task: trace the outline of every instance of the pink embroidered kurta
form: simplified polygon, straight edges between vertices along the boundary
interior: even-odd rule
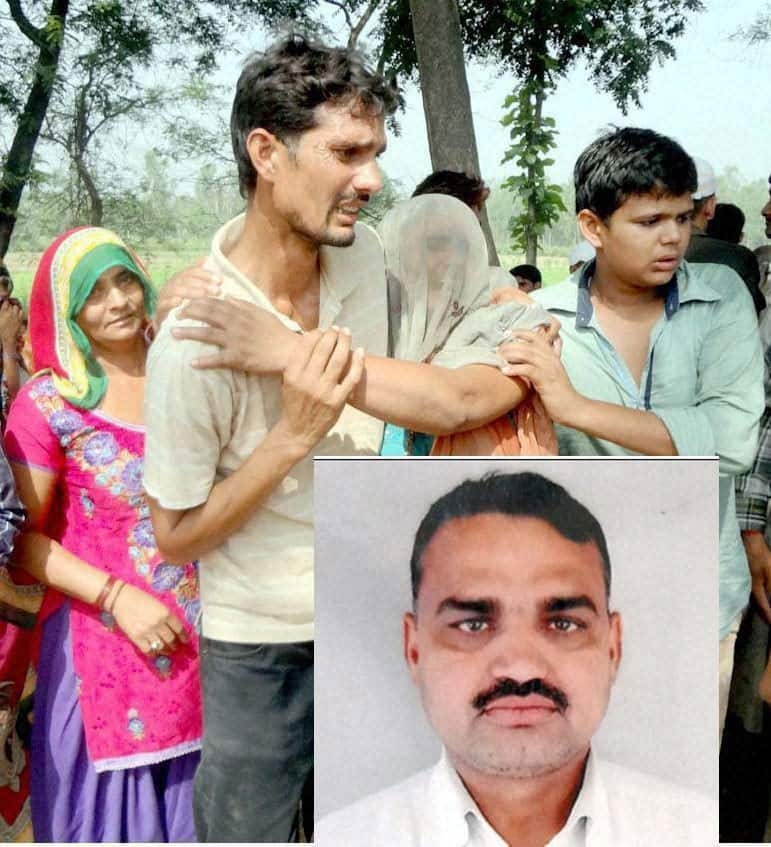
[[[43,469],[57,475],[57,489],[45,533],[79,558],[157,597],[184,623],[190,640],[168,655],[147,656],[137,649],[118,627],[110,614],[73,598],[70,602],[73,657],[89,756],[97,771],[121,769],[159,762],[200,748],[201,712],[198,667],[198,642],[194,626],[200,610],[196,564],[174,565],[163,561],[158,551],[142,486],[144,429],[110,419],[99,412],[78,409],[60,398],[49,375],[29,381],[21,390],[10,411],[5,446],[10,461]],[[49,589],[44,605],[42,618],[62,604],[62,596]]]

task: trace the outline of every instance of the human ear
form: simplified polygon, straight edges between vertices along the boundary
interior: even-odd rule
[[[417,682],[417,671],[419,660],[419,653],[417,639],[417,621],[415,615],[409,612],[404,614],[403,623],[403,652],[413,680]]]
[[[610,621],[609,654],[611,665],[611,681],[615,681],[622,655],[622,622],[619,612],[612,612],[609,617]]]
[[[606,228],[604,223],[601,218],[589,209],[582,209],[577,216],[577,221],[583,238],[593,246],[595,250],[602,247],[602,242],[603,234]]]
[[[246,146],[250,159],[259,179],[270,182],[274,181],[275,159],[279,141],[273,134],[262,128],[258,128],[251,131],[247,137]]]

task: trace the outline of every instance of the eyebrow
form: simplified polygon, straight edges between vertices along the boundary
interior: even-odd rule
[[[597,607],[593,600],[587,595],[576,595],[578,596],[555,597],[549,598],[544,604],[544,609],[546,613],[560,612],[583,608],[592,611],[595,615],[599,614]]]
[[[329,142],[329,147],[333,148],[348,149],[359,151],[365,151],[373,148],[375,143],[359,143],[346,141],[345,139],[334,139]],[[382,155],[387,149],[387,142],[384,143],[375,148],[375,155],[378,156]]]
[[[646,212],[642,212],[636,215],[631,219],[634,221],[640,221],[649,219],[654,217],[658,218],[665,217],[678,217],[693,213],[694,209],[693,205],[689,206],[676,211],[668,212],[660,210],[651,210]]]
[[[469,612],[486,615],[491,615],[495,610],[497,606],[496,601],[487,598],[471,599],[463,599],[452,596],[441,601],[436,610],[436,616],[440,615],[446,611],[456,611]]]

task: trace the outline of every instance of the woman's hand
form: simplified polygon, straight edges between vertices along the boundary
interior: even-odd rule
[[[134,645],[144,654],[171,653],[178,647],[179,642],[186,643],[189,639],[182,623],[166,606],[150,594],[129,584],[125,584],[121,587],[113,605],[111,613],[120,628]]]

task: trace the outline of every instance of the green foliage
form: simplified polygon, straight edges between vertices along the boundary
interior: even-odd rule
[[[542,117],[541,110],[544,97],[542,88],[534,80],[521,84],[515,93],[507,97],[503,107],[508,109],[501,123],[510,129],[511,144],[504,155],[503,163],[513,161],[519,173],[508,178],[502,185],[518,196],[523,206],[520,213],[510,219],[509,226],[514,249],[525,251],[536,250],[546,229],[557,221],[561,212],[567,211],[562,199],[560,186],[548,182],[546,168],[555,162],[547,154],[556,147],[557,132],[554,119]]]
[[[674,56],[671,41],[683,33],[688,13],[702,9],[700,0],[562,0],[548,4],[537,0],[510,0],[504,3],[486,5],[469,15],[473,2],[460,2],[467,16],[464,31],[468,52],[480,58],[503,62],[521,82],[504,104],[506,111],[501,123],[510,128],[512,143],[502,161],[513,161],[519,171],[504,184],[521,198],[524,210],[511,220],[511,234],[515,245],[527,250],[530,260],[534,260],[541,237],[565,209],[558,186],[549,184],[544,170],[554,162],[547,156],[556,145],[555,121],[542,115],[543,102],[580,57],[586,61],[590,77],[598,88],[610,94],[623,113],[631,102],[638,106],[652,66]]]
[[[503,160],[515,164],[518,170],[506,183],[522,203],[522,209],[513,219],[511,232],[516,244],[534,251],[537,240],[554,221],[564,208],[558,187],[548,183],[544,170],[551,164],[547,154],[554,148],[556,134],[553,122],[541,114],[542,103],[579,59],[585,61],[591,81],[600,90],[607,92],[624,114],[631,103],[639,106],[652,66],[675,56],[672,42],[684,32],[688,15],[704,8],[701,0],[503,0],[494,3],[483,0],[457,0],[466,56],[494,65],[499,72],[512,72],[519,82],[512,96],[507,99],[502,123],[510,129],[512,144]],[[376,33],[382,44],[382,64],[397,74],[417,79],[418,63],[411,23],[409,0],[387,0]]]

